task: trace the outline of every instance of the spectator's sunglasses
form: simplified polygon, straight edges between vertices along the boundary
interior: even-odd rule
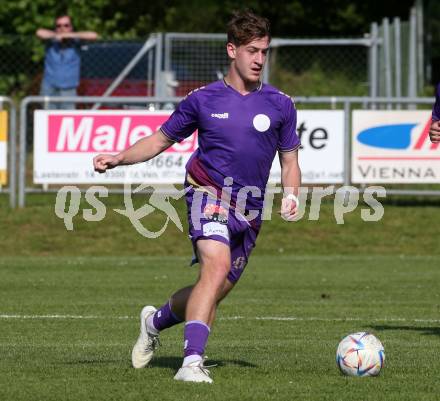
[[[58,28],[67,27],[65,28],[71,27],[71,24],[69,23],[67,24],[56,24],[56,28]]]

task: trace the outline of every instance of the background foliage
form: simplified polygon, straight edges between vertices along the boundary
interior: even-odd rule
[[[368,31],[371,22],[386,17],[399,16],[406,19],[414,0],[391,0],[382,3],[380,7],[371,7],[371,3],[348,0],[311,0],[307,1],[293,0],[287,1],[277,0],[266,2],[253,0],[249,1],[227,0],[221,2],[212,0],[189,0],[185,1],[171,0],[140,2],[136,0],[78,0],[68,1],[46,0],[20,0],[16,1],[3,1],[0,10],[0,34],[11,34],[32,35],[38,27],[52,27],[54,15],[68,11],[74,19],[77,29],[97,30],[105,38],[131,38],[144,36],[154,31],[201,32],[223,32],[225,24],[230,16],[231,11],[247,7],[269,18],[272,23],[273,34],[278,36],[358,35]]]
[[[146,2],[140,2],[136,0],[21,0],[0,0],[0,51],[2,58],[0,65],[0,92],[12,96],[21,97],[27,94],[37,94],[41,77],[44,46],[34,35],[38,27],[52,28],[55,16],[64,13],[71,14],[77,30],[92,30],[98,32],[102,39],[117,40],[144,39],[152,32],[224,32],[226,23],[234,10],[249,8],[271,20],[273,36],[282,37],[359,37],[369,32],[372,21],[380,22],[384,17],[407,19],[410,7],[414,5],[414,0],[391,0],[382,3],[380,7],[372,7],[370,2],[362,2],[351,0],[311,0],[307,1],[295,0],[274,0],[270,2],[254,0],[245,1],[233,0],[216,1],[212,0],[153,0]],[[426,53],[425,58],[432,67],[432,83],[436,83],[440,78],[440,5],[438,1],[424,0],[425,13]],[[360,87],[353,88],[353,94],[367,94],[361,80]],[[293,80],[281,71],[276,83]],[[321,75],[329,72],[320,69]],[[432,90],[430,86],[427,94],[431,95]],[[338,90],[336,94],[344,94],[342,90]],[[300,76],[302,72],[295,72],[296,76]],[[344,81],[344,75],[337,79]]]

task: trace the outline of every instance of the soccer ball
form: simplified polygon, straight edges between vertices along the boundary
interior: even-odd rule
[[[339,343],[336,354],[336,362],[340,370],[344,375],[355,376],[377,376],[380,372],[384,364],[385,359],[384,348],[380,341],[372,334],[365,332],[358,332],[347,336]]]

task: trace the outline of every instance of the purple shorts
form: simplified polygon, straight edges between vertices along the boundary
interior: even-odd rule
[[[186,194],[186,199],[188,212],[189,236],[192,242],[195,255],[192,264],[197,263],[196,242],[201,239],[211,239],[224,243],[230,247],[231,255],[231,266],[227,277],[230,282],[235,283],[238,281],[246,266],[251,252],[255,246],[255,242],[258,235],[261,224],[261,220],[249,222],[233,208],[229,208],[224,206],[221,201],[214,196],[202,191],[192,188]]]

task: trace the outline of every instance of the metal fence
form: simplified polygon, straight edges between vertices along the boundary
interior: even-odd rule
[[[411,8],[408,22],[403,22],[398,18],[394,18],[392,22],[386,17],[379,23],[371,24],[370,32],[359,38],[315,39],[297,39],[273,38],[265,67],[263,80],[274,85],[286,93],[302,96],[349,96],[416,97],[424,86],[423,37],[423,20],[419,9]],[[222,77],[227,71],[229,63],[225,52],[226,34],[217,34],[165,33],[164,70],[173,73],[178,84],[175,95],[183,96],[190,90]]]
[[[284,92],[300,96],[405,96],[416,97],[423,87],[423,42],[420,38],[420,31],[423,36],[423,22],[416,10],[412,8],[408,22],[402,22],[397,18],[391,22],[386,18],[379,24],[373,23],[369,32],[358,38],[316,39],[296,39],[276,38],[272,40],[263,80],[274,85]],[[85,42],[81,44],[81,78],[78,94],[82,96],[146,96],[163,97],[184,96],[193,89],[218,79],[226,74],[229,64],[225,48],[226,34],[180,33],[157,33],[143,39],[134,40]],[[5,93],[15,98],[39,94],[43,74],[44,44],[35,37],[1,36],[0,41],[0,93]]]
[[[367,95],[369,90],[368,73],[368,47],[379,45],[380,41],[373,42],[369,39],[290,39],[274,38],[271,43],[270,50],[264,72],[263,81],[273,84],[286,93],[293,93],[303,95]],[[226,74],[229,64],[225,49],[226,35],[222,34],[204,34],[168,33],[165,36],[164,70],[173,72],[179,85],[176,95],[182,96],[190,90],[222,77]]]
[[[299,110],[305,105],[309,106],[314,105],[326,106],[332,109],[339,108],[344,109],[344,130],[343,134],[346,144],[344,158],[345,165],[344,172],[344,185],[351,185],[351,112],[355,106],[362,109],[378,108],[382,105],[403,108],[409,107],[414,104],[422,105],[426,109],[431,109],[434,100],[430,98],[380,98],[358,97],[297,97],[295,100]],[[29,164],[27,143],[26,137],[33,132],[27,132],[29,126],[28,121],[29,111],[36,105],[44,103],[45,97],[28,97],[23,100],[20,107],[20,136],[18,190],[18,205],[24,208],[26,195],[31,193],[52,192],[57,191],[56,186],[50,189],[46,187],[31,185],[27,185],[27,170],[33,170]],[[135,105],[149,108],[156,107],[160,108],[164,103],[178,103],[179,98],[150,98],[121,97],[116,101],[122,106],[131,106]],[[70,98],[57,97],[48,100],[55,103],[68,102],[75,102],[92,105],[98,102],[104,104],[115,104],[115,98],[92,97]],[[407,195],[440,196],[440,190],[434,189],[417,189],[410,185],[410,188],[399,189],[391,188],[386,191],[391,195]],[[112,193],[121,193],[123,189],[113,187],[108,191]]]
[[[104,95],[123,96],[150,96],[157,93],[156,83],[161,82],[162,62],[162,34],[152,34],[149,38],[130,40],[104,40],[93,42],[81,42],[80,46],[81,66],[81,77],[78,94],[84,96],[100,96]],[[0,36],[0,93],[5,93],[14,98],[20,98],[31,95],[39,95],[43,75],[45,43],[35,37],[19,36]]]
[[[154,34],[144,40],[83,42],[81,46],[81,79],[78,91],[79,96],[184,96],[191,90],[221,78],[227,71],[229,64],[225,48],[226,34],[201,34],[167,33],[165,34]],[[275,38],[272,42],[271,53],[265,71],[264,81],[272,83],[287,93],[294,93],[298,95],[369,95],[369,62],[368,39],[359,38],[342,40],[300,39],[295,41]],[[0,93],[6,93],[16,98],[39,94],[41,81],[43,76],[44,43],[32,37],[16,37],[0,37]],[[380,38],[374,45],[380,46]]]

